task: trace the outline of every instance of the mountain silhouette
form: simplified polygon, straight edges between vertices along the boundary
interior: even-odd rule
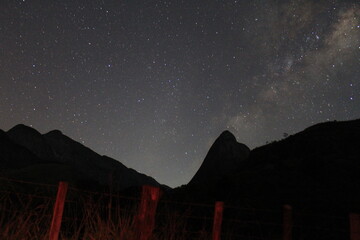
[[[333,240],[349,238],[348,234],[349,224],[349,213],[360,213],[360,120],[339,122],[327,122],[314,125],[296,134],[249,151],[245,145],[238,143],[233,135],[229,132],[225,132],[220,135],[211,147],[198,171],[188,184],[171,190],[166,196],[171,201],[198,203],[203,207],[205,203],[212,204],[216,201],[224,201],[224,207],[222,232],[243,236],[249,236],[249,239],[281,239],[283,208],[286,204],[291,206],[294,225],[293,236],[297,239],[329,239]],[[196,214],[203,214],[201,207]],[[228,224],[236,218],[236,224]],[[209,209],[207,214],[211,214],[213,209]],[[245,239],[241,237],[233,239]]]
[[[191,180],[188,185],[189,187],[194,188],[200,188],[204,189],[205,186],[210,186],[215,183],[228,174],[235,168],[239,166],[241,162],[246,160],[250,153],[250,149],[245,145],[237,142],[235,137],[232,133],[228,131],[224,131],[215,141],[211,147],[203,162],[201,166],[195,175]]]
[[[43,135],[42,135],[36,130],[30,127],[26,126],[22,124],[19,124],[12,128],[7,132],[8,137],[14,142],[21,146],[22,146],[29,150],[39,158],[39,159],[44,160],[50,160],[52,157],[52,152],[51,148],[47,143]]]
[[[144,185],[162,186],[165,191],[161,199],[179,202],[204,203],[225,202],[223,231],[241,235],[248,234],[252,237],[262,239],[262,233],[274,237],[266,239],[280,239],[283,206],[288,204],[292,206],[295,225],[293,234],[299,239],[345,239],[343,230],[349,228],[348,213],[360,213],[360,120],[320,123],[278,141],[250,150],[246,145],[239,143],[231,132],[225,131],[217,138],[209,150],[201,166],[189,183],[176,189],[170,189],[159,184],[152,178],[128,168],[114,159],[100,155],[56,130],[43,134],[25,125],[18,125],[6,132],[0,130],[0,175],[13,178],[48,183],[56,183],[60,181],[67,181],[80,188],[104,188],[111,183],[114,190],[128,189],[130,195],[133,187]],[[213,208],[190,209],[194,215],[213,214]],[[190,210],[185,205],[177,204],[171,210],[188,214]],[[190,222],[193,232],[203,228],[202,223]],[[256,229],[243,225],[247,222],[256,223]],[[232,219],[236,219],[236,225],[229,224]]]
[[[186,185],[174,190],[174,196],[212,201],[219,200],[238,205],[257,207],[279,207],[286,203],[310,211],[322,211],[319,209],[331,209],[335,211],[360,211],[360,120],[321,123],[308,128],[303,131],[283,139],[252,150],[248,152],[243,144],[238,145],[232,134],[228,132],[222,133],[212,146],[199,170],[191,181]]]
[[[4,176],[31,181],[50,183],[56,183],[59,181],[67,181],[77,186],[91,189],[100,188],[111,185],[114,190],[123,190],[130,187],[135,187],[145,185],[162,186],[152,178],[127,167],[118,161],[106,156],[101,156],[90,149],[66,136],[58,130],[51,131],[45,134],[40,134],[36,129],[20,124],[14,127],[7,132],[0,130],[0,174]]]
[[[21,168],[34,164],[39,163],[39,161],[38,157],[26,148],[23,147],[15,143],[11,140],[7,134],[7,133],[2,130],[0,130],[0,148],[1,156],[0,167],[0,171],[8,169],[18,168],[17,167]]]

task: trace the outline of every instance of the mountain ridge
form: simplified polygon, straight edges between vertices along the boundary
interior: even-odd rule
[[[360,185],[360,119],[355,120],[327,122],[314,125],[281,140],[251,150],[249,156],[230,171],[212,184],[202,184],[195,188],[190,183],[174,190],[174,196],[178,198],[191,196],[192,200],[197,199],[202,202],[207,201],[224,201],[236,205],[267,208],[280,207],[284,204],[290,204],[302,209],[315,212],[325,208],[334,211],[360,211]]]
[[[6,132],[0,131],[0,139],[5,147],[0,148],[0,163],[2,167],[0,174],[11,176],[17,178],[36,181],[53,183],[57,181],[64,180],[68,181],[86,188],[100,187],[107,187],[110,183],[115,190],[122,190],[131,187],[146,185],[158,186],[168,189],[168,187],[159,183],[153,178],[127,167],[119,161],[106,156],[101,156],[89,148],[63,134],[58,130],[53,130],[47,133],[43,134],[32,128],[23,124],[18,124]],[[24,163],[24,159],[32,159]],[[20,156],[16,155],[16,152],[21,153]]]

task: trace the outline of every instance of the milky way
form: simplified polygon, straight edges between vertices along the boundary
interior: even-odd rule
[[[20,122],[31,126],[43,133],[57,129],[101,154],[110,156],[139,171],[152,176],[162,183],[175,186],[187,183],[199,167],[210,145],[223,130],[228,129],[242,142],[253,148],[283,137],[283,133],[292,134],[318,122],[360,118],[360,4],[356,1],[280,0],[230,1],[173,1],[104,0],[100,1],[57,1],[1,0],[0,12],[0,129],[7,130]]]

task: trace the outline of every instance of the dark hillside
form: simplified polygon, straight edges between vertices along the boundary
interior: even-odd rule
[[[114,191],[119,191],[131,187],[136,187],[144,185],[162,186],[152,178],[127,167],[118,161],[106,156],[101,156],[90,149],[66,136],[58,130],[55,130],[43,135],[36,130],[22,124],[18,124],[7,132],[0,130],[0,174],[7,177],[43,183],[50,183],[55,184],[59,181],[67,181],[76,186],[81,188],[92,189],[104,189],[108,191],[109,184],[111,184]]]
[[[223,227],[224,231],[242,235],[248,234],[255,239],[262,239],[264,235],[272,236],[264,239],[280,239],[283,209],[284,205],[291,205],[294,224],[294,235],[299,239],[348,239],[349,213],[360,213],[360,120],[344,122],[329,122],[315,125],[282,140],[252,150],[247,158],[242,155],[234,155],[230,147],[226,147],[229,143],[216,140],[205,158],[203,165],[207,165],[208,158],[217,164],[211,171],[217,173],[226,169],[227,173],[220,175],[202,175],[203,179],[208,179],[200,184],[191,183],[173,190],[167,197],[173,199],[212,204],[216,201],[224,201],[225,205],[224,216],[225,221]],[[222,165],[227,156],[232,156],[232,169]],[[231,145],[236,146],[234,138]],[[230,152],[217,151],[226,149]],[[237,219],[235,223],[230,219]],[[201,166],[199,171],[205,167]]]
[[[194,188],[191,182],[187,185],[173,191],[176,196],[182,196],[195,199],[222,200],[246,206],[271,207],[287,203],[292,204],[300,208],[312,210],[318,207],[336,210],[360,210],[360,120],[343,122],[328,122],[315,125],[285,139],[252,150],[248,158],[240,160],[233,168],[213,185],[204,185]],[[223,157],[210,150],[204,161],[204,165],[207,158],[216,158],[220,164]],[[207,179],[212,179],[212,175],[208,175]]]

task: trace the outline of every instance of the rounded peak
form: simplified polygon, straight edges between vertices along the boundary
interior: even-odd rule
[[[218,138],[219,139],[221,139],[223,141],[237,141],[235,136],[228,130],[226,130],[222,132]]]
[[[49,132],[45,135],[63,135],[63,133],[59,130],[53,130]]]
[[[16,125],[9,130],[9,131],[15,129],[28,129],[32,127],[27,126],[24,124],[18,124]]]
[[[8,133],[18,133],[22,134],[26,133],[30,134],[28,133],[35,134],[41,134],[38,131],[31,127],[27,126],[23,124],[19,124],[15,126],[8,131]]]

